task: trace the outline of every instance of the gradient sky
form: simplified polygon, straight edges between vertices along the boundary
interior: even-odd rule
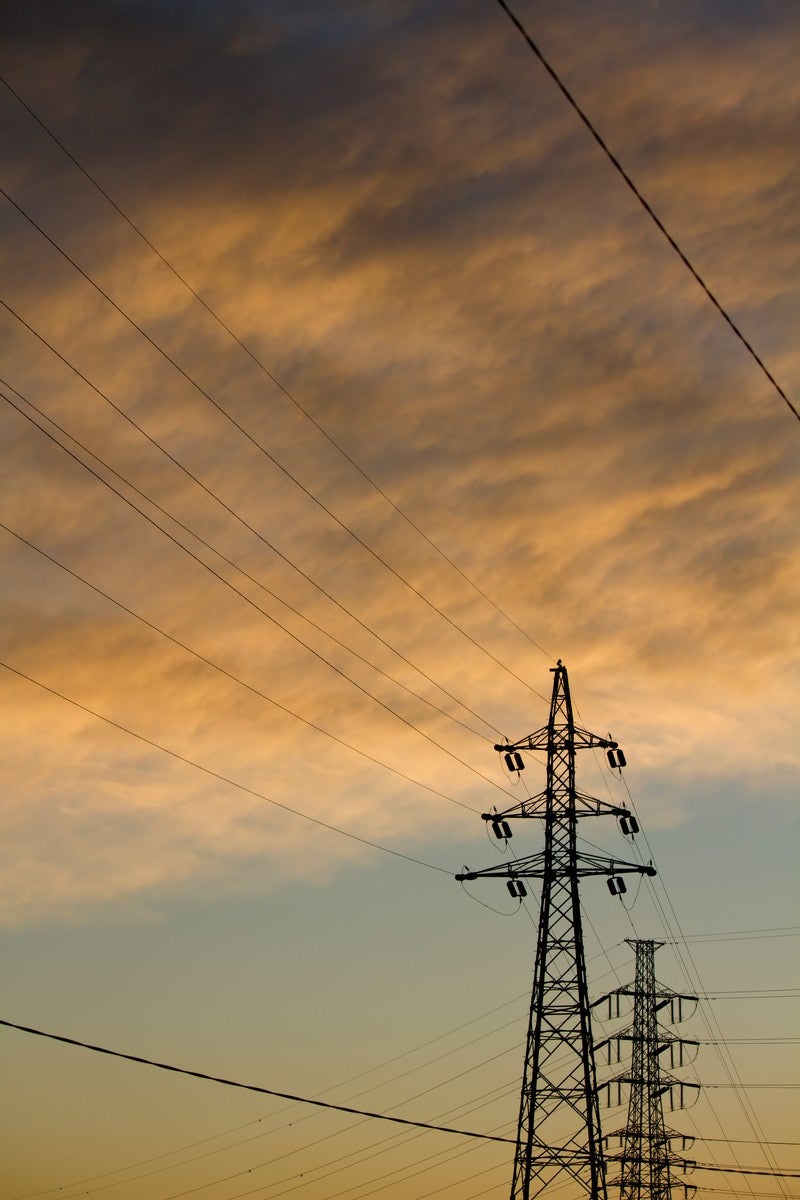
[[[517,800],[491,746],[544,725],[555,658],[567,664],[581,723],[625,746],[628,786],[661,877],[627,911],[595,880],[584,888],[592,994],[631,978],[630,936],[690,939],[658,952],[663,983],[708,993],[686,1036],[731,1039],[729,1061],[707,1044],[687,1076],[713,1085],[673,1126],[697,1134],[696,1159],[799,1171],[796,1045],[758,1042],[796,1034],[796,951],[800,542],[797,421],[654,227],[495,3],[31,2],[4,14],[0,85],[3,388],[2,437],[3,707],[2,1018],[270,1087],[478,1130],[513,1134],[535,936],[536,898],[515,914],[504,889],[478,882],[467,895],[447,874],[497,859],[476,813]],[[520,1],[516,11],[792,400],[798,404],[800,11],[791,0]],[[299,1195],[299,1200],[507,1195],[509,1148],[317,1114],[5,1032],[2,1079],[7,1144],[0,1200],[28,1194],[166,1198]],[[275,377],[249,358],[26,111],[20,97]],[[796,1181],[697,1173],[694,1182],[736,1195],[797,1193]],[[583,789],[624,803],[622,784],[591,757],[580,763]],[[34,419],[168,532],[166,536],[32,424]],[[392,857],[286,811],[287,807],[439,869]],[[608,820],[585,835],[618,854],[631,852]],[[539,827],[518,831],[515,852],[539,849]],[[525,782],[538,792],[542,766],[531,760]],[[748,1140],[780,1141],[771,1160]]]

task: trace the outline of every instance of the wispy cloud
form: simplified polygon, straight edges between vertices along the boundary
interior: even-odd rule
[[[445,551],[543,645],[569,662],[588,721],[634,722],[647,781],[661,795],[665,770],[748,781],[755,758],[790,764],[798,651],[797,441],[788,414],[548,84],[493,13],[385,4],[335,22],[326,6],[260,12],[241,4],[210,11],[96,5],[43,27],[17,13],[5,67],[10,80],[322,424]],[[602,23],[579,6],[567,16],[548,8],[548,44],[569,62],[569,81],[789,388],[797,389],[794,141],[800,90],[787,58],[786,14],[759,28],[734,23],[724,36],[681,10],[630,23],[610,10]],[[199,777],[14,680],[3,680],[2,703],[9,740],[5,918],[20,921],[210,880],[219,888],[265,887],[362,852]],[[545,706],[400,583],[245,440],[12,211],[2,212],[8,294],[27,320],[228,505],[389,642],[502,731],[517,734],[542,723]],[[0,546],[9,575],[4,642],[10,662],[83,703],[284,802],[401,847],[420,849],[457,811],[351,757],[150,633],[3,535]],[[547,663],[414,534],[263,377],[5,94],[10,191],[197,381],[384,559],[539,691],[548,692]],[[271,626],[9,411],[4,520],[116,597],[303,715],[480,810],[491,790]],[[149,495],[304,612],[461,718],[465,712],[393,655],[266,548],[6,315],[1,326],[10,381]],[[306,629],[313,645],[479,771],[494,771],[492,750]],[[241,577],[236,584],[300,633],[302,623]],[[569,36],[578,17],[592,26],[591,44]]]

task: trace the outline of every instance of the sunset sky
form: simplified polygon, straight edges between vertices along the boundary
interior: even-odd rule
[[[555,659],[566,662],[581,725],[619,740],[629,761],[624,783],[588,754],[578,764],[582,790],[635,807],[659,876],[619,902],[598,879],[584,884],[590,987],[595,996],[633,978],[632,936],[658,938],[661,981],[708,997],[682,1031],[704,1043],[684,1077],[712,1085],[671,1126],[696,1136],[697,1161],[800,1173],[797,1024],[800,530],[800,423],[674,253],[494,0],[27,2],[4,12],[0,62],[2,306],[2,829],[2,1019],[281,1091],[513,1138],[536,934],[536,894],[521,909],[491,880],[459,887],[452,874],[499,860],[478,815],[543,787],[542,765],[531,756],[521,784],[503,774],[493,744],[545,725]],[[518,16],[795,406],[799,406],[800,10],[793,0],[517,0]],[[0,1200],[96,1195],[122,1200],[257,1197],[504,1200],[514,1148],[292,1106],[0,1029],[5,1146]],[[692,1182],[717,1194],[798,1196],[798,1180],[696,1172]],[[632,854],[610,819],[582,832],[609,853]],[[522,855],[541,848],[540,825],[530,821],[511,844]]]

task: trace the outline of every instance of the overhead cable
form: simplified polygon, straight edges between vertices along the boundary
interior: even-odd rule
[[[399,582],[471,644],[527,690],[543,699],[545,697],[461,626],[444,610],[407,579],[364,539],[331,509],[278,459],[267,447],[238,420],[133,318],[80,266],[6,190],[0,187],[0,192],[15,209],[114,309],[159,354],[255,448],[285,477]]]
[[[31,410],[66,437],[85,454],[167,519],[244,578],[316,631],[417,700],[438,712],[474,735],[483,738],[481,734],[470,725],[414,690],[331,633],[322,626],[272,590],[139,488],[129,479],[120,473],[4,379],[0,378],[0,386],[14,393]],[[469,708],[362,622],[309,577],[304,576],[323,595],[370,633],[409,666],[466,711],[471,712]],[[6,401],[65,452],[72,453],[27,413],[0,391],[0,397]],[[300,570],[279,552],[274,552],[301,574]],[[473,714],[489,728],[495,728],[484,718]],[[232,586],[223,576],[215,576],[227,586]],[[79,457],[73,456],[76,462],[88,469]],[[94,473],[99,482],[107,485],[103,477]],[[138,514],[148,519],[145,513],[135,507]],[[206,563],[198,557],[197,562],[205,568]],[[241,598],[245,598],[238,589],[233,589]],[[165,533],[162,527],[155,523],[154,527]],[[272,621],[272,616],[259,610]]]
[[[461,807],[474,811],[468,806],[393,767],[307,718],[303,717],[287,706],[194,649],[91,582],[0,520],[0,528],[87,588],[197,660],[271,705],[310,728],[370,762],[425,790]]]
[[[13,1196],[10,1200],[41,1200],[52,1192],[67,1193],[78,1187],[82,1187],[152,1164],[261,1124],[293,1109],[289,1103],[270,1115],[238,1125],[154,1156],[131,1163],[119,1168],[38,1192]],[[523,992],[478,1015],[424,1041],[413,1047],[343,1080],[318,1094],[322,1096],[384,1069],[464,1030],[527,998],[529,993]],[[311,1113],[286,1125],[263,1129],[259,1133],[197,1156],[193,1156],[140,1175],[135,1175],[106,1186],[110,1187],[130,1183],[157,1173],[162,1173],[206,1157],[211,1157],[301,1124],[319,1114]],[[494,1026],[486,1033],[482,1033],[444,1053],[433,1058],[426,1058],[417,1066],[350,1095],[347,1099],[356,1099],[394,1083],[414,1072],[425,1069],[438,1062],[508,1028],[517,1022],[516,1017],[513,1021]],[[502,1084],[441,1113],[436,1118],[438,1122],[450,1121],[456,1117],[471,1114],[495,1102],[500,1094],[505,1095],[517,1080],[510,1080]],[[75,1195],[88,1195],[105,1188],[85,1189]],[[590,962],[606,955],[604,950],[586,960]],[[404,1103],[417,1098],[418,1094],[405,1099]],[[329,1138],[317,1140],[314,1145]]]
[[[768,1170],[756,1168],[746,1168],[705,1164],[692,1161],[692,1169],[730,1174],[776,1177],[777,1178],[800,1178],[800,1172],[792,1172],[777,1170]]]
[[[197,476],[175,457],[95,384],[28,322],[4,299],[0,298],[0,305],[106,403],[197,486],[266,547],[329,599],[373,636],[446,695],[494,731],[500,732],[494,725],[438,684],[341,604],[283,553],[258,530],[223,500]]]
[[[287,1104],[268,1116],[255,1119],[153,1156],[130,1163],[122,1167],[100,1173],[41,1191],[13,1196],[9,1200],[42,1200],[52,1192],[58,1191],[59,1195],[69,1193],[78,1186],[84,1189],[76,1195],[89,1195],[106,1187],[121,1186],[158,1173],[163,1173],[206,1157],[211,1157],[298,1125],[320,1114],[313,1112],[300,1119],[295,1118],[287,1125],[261,1129],[258,1133],[199,1155],[194,1155],[163,1167],[95,1188],[85,1188],[89,1184],[95,1184],[114,1175],[119,1175],[156,1163],[248,1129],[259,1126],[281,1114],[291,1112],[294,1105]],[[323,1096],[367,1076],[383,1070],[397,1061],[417,1054],[431,1045],[451,1037],[470,1026],[483,1021],[504,1009],[526,998],[526,992],[495,1006],[479,1015],[429,1039],[378,1064],[357,1073],[320,1092],[318,1096]],[[469,1042],[433,1059],[424,1059],[414,1070],[426,1069],[432,1064],[508,1027],[510,1023],[506,1023],[474,1038]],[[358,1098],[370,1092],[396,1082],[410,1072],[404,1072],[386,1079],[379,1084],[346,1097],[350,1099]],[[456,1115],[462,1115],[463,1110],[476,1111],[476,1104],[471,1100],[438,1116],[439,1121],[449,1120]],[[483,1093],[495,1099],[494,1092]],[[499,1090],[505,1091],[507,1084]],[[402,1136],[401,1132],[392,1137]]]
[[[43,131],[59,148],[85,178],[160,261],[172,275],[193,297],[224,332],[232,339],[257,367],[328,442],[409,526],[415,532],[480,596],[532,645],[551,661],[555,658],[521,626],[469,576],[452,559],[433,539],[429,537],[360,465],[235,332],[204,297],[196,290],[67,147],[63,142],[1,74],[0,81]]]
[[[258,604],[197,555],[182,542],[145,513],[126,496],[71,451],[0,390],[0,397],[88,472],[191,558],[287,635],[347,682],[405,725],[455,761],[469,770],[484,782],[503,791],[501,785],[472,766],[393,708],[351,677]],[[458,805],[472,810],[469,805],[453,800]]]
[[[464,1130],[336,1104],[316,1098],[297,1095],[257,1085],[242,1082],[124,1052],[6,1020],[0,1018],[0,1025],[38,1037],[161,1070],[237,1089],[348,1114],[385,1121],[400,1125],[452,1134],[468,1138],[514,1144],[516,1140],[496,1135]]]
[[[687,256],[606,142],[584,110],[579,104],[526,28],[505,0],[496,0],[529,47],[553,80],[565,98],[640,204],[740,342],[745,348],[794,417],[800,422],[800,413],[749,341]]]
[[[718,1059],[730,1084],[734,1089],[739,1107],[752,1133],[761,1140],[764,1157],[773,1169],[777,1169],[778,1164],[766,1138],[765,1132],[750,1098],[744,1088],[734,1060],[728,1049],[715,1013],[709,1005],[702,1005],[700,1011],[703,1022],[714,1043]],[[703,991],[699,986],[701,979],[691,948],[687,941],[662,872],[658,873],[657,882],[663,894],[667,909],[663,906],[656,885],[651,886],[650,893],[661,919],[663,927],[674,946],[677,959],[689,988],[700,999],[717,999],[719,995],[713,995]],[[637,811],[624,773],[622,779],[631,810]],[[708,1096],[710,1106],[720,1133],[725,1133],[722,1123]],[[653,862],[655,858],[645,829],[642,834],[645,846]],[[752,1186],[748,1183],[748,1190],[752,1193]]]
[[[166,755],[191,767],[216,780],[321,827],[368,847],[441,873],[451,876],[451,871],[393,849],[332,824],[272,798],[163,745],[98,712],[1,660],[0,667],[102,722]]]

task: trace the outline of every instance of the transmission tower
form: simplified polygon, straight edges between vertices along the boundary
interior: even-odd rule
[[[619,988],[596,1001],[592,1007],[606,1006],[609,1020],[619,1016],[623,997],[633,999],[633,1021],[631,1027],[599,1043],[595,1049],[605,1055],[609,1064],[620,1062],[630,1049],[630,1072],[616,1075],[600,1087],[611,1103],[620,1103],[624,1086],[629,1086],[628,1120],[625,1128],[609,1136],[622,1144],[620,1174],[610,1185],[618,1187],[620,1200],[672,1200],[674,1190],[680,1189],[684,1199],[694,1194],[695,1188],[683,1180],[674,1180],[674,1171],[688,1171],[694,1164],[674,1152],[672,1144],[678,1141],[682,1150],[689,1149],[694,1139],[670,1130],[665,1125],[664,1104],[672,1111],[686,1107],[687,1096],[697,1096],[699,1085],[675,1079],[668,1071],[694,1061],[699,1045],[697,1041],[675,1037],[664,1030],[660,1016],[672,1025],[685,1018],[687,1005],[696,1005],[698,998],[677,993],[656,983],[654,963],[655,950],[665,943],[641,939],[625,939],[636,949],[635,985]]]
[[[612,895],[625,892],[624,873],[655,875],[655,868],[586,852],[578,848],[578,819],[603,815],[616,815],[624,832],[631,835],[639,829],[629,811],[578,792],[575,780],[576,750],[603,747],[614,769],[626,764],[617,742],[575,727],[567,671],[559,659],[554,675],[548,725],[514,743],[496,746],[510,771],[522,771],[525,751],[547,751],[546,790],[503,811],[482,814],[500,840],[511,838],[511,818],[537,818],[544,821],[545,848],[539,853],[475,871],[466,868],[455,879],[504,878],[511,896],[525,898],[524,878],[542,880],[537,944],[510,1200],[529,1200],[557,1183],[568,1184],[567,1197],[588,1195],[594,1200],[607,1200],[579,891],[579,878],[590,875],[606,876]]]

